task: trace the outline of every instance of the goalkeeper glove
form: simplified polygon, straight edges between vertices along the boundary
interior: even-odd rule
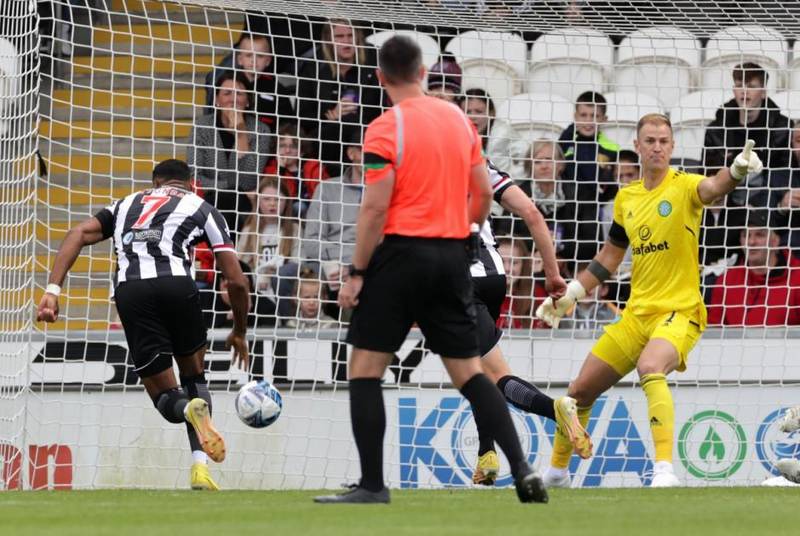
[[[756,152],[752,150],[755,144],[754,140],[747,140],[743,151],[737,155],[730,167],[730,174],[733,180],[739,183],[751,173],[758,173],[763,169],[763,164]]]
[[[554,328],[557,328],[561,318],[581,299],[586,295],[586,290],[579,281],[573,280],[567,286],[564,296],[554,301],[552,297],[548,297],[537,309],[535,313],[536,317]]]

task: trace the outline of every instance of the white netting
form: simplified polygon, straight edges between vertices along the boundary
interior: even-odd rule
[[[66,230],[127,193],[148,186],[153,165],[167,157],[189,159],[201,187],[228,216],[262,304],[255,312],[254,374],[277,380],[285,396],[284,415],[266,431],[246,430],[233,413],[232,394],[247,376],[232,369],[222,345],[229,321],[217,280],[198,256],[212,340],[207,372],[215,399],[215,420],[229,439],[229,458],[217,473],[223,487],[329,487],[358,474],[344,388],[346,347],[339,344],[347,318],[335,308],[335,281],[350,259],[352,224],[360,198],[357,166],[358,124],[370,121],[386,103],[371,69],[374,47],[399,30],[419,41],[433,84],[456,95],[480,88],[491,94],[496,115],[485,133],[487,154],[533,196],[553,229],[566,276],[591,258],[606,234],[620,171],[613,165],[618,149],[631,149],[639,116],[654,111],[670,113],[676,133],[675,163],[687,169],[712,171],[737,152],[739,129],[723,123],[714,142],[706,143],[708,126],[720,106],[733,99],[732,66],[754,61],[768,72],[767,93],[784,118],[800,117],[800,83],[793,54],[799,16],[794,2],[528,2],[226,1],[181,3],[132,0],[59,0],[41,3],[42,61],[39,146],[50,173],[36,184],[34,216],[33,170],[0,175],[3,190],[0,244],[3,334],[0,374],[31,377],[27,413],[4,401],[25,391],[1,389],[0,446],[8,438],[33,464],[21,479],[4,481],[29,487],[183,487],[190,458],[182,428],[165,425],[137,383],[109,295],[114,263],[108,241],[86,249],[63,286],[61,322],[49,327],[30,325],[31,296],[42,296],[47,271]],[[739,282],[713,298],[713,284],[744,253],[739,234],[747,204],[768,208],[783,244],[793,245],[793,189],[799,186],[788,123],[774,114],[777,123],[766,125],[771,173],[750,181],[726,205],[706,212],[703,278],[708,299],[724,300],[727,324],[750,327],[710,329],[691,356],[688,373],[676,376],[676,467],[688,485],[727,482],[752,485],[767,476],[776,457],[796,454],[797,440],[778,435],[774,423],[780,407],[799,400],[796,333],[786,327],[800,323],[800,281],[791,276],[745,291]],[[476,449],[474,429],[462,398],[448,387],[438,360],[420,355],[414,335],[398,353],[405,364],[385,378],[398,389],[387,390],[386,474],[394,487],[467,484]],[[511,330],[501,343],[515,373],[559,395],[578,370],[602,323],[612,320],[627,295],[626,270],[558,332],[539,328],[530,315],[542,292],[539,266],[528,259],[530,242],[523,222],[496,210],[497,233],[514,239],[500,246],[514,272],[502,324]],[[580,485],[635,485],[646,482],[653,463],[646,404],[633,376],[596,405],[592,430],[598,454],[593,461],[573,464]],[[232,53],[245,26],[272,39],[273,59],[255,89],[257,120],[247,123],[248,141],[231,140],[215,131],[228,104],[212,84],[233,65]],[[539,138],[556,139],[575,121],[575,99],[585,91],[602,92],[608,105],[597,156],[575,166],[579,142],[561,159],[549,144],[530,145]],[[267,221],[258,238],[244,225],[254,200],[247,196],[265,172],[281,176],[278,191],[266,182],[257,203],[267,204],[280,192],[287,212]],[[532,461],[546,464],[553,424],[519,413],[516,419]],[[36,95],[32,28],[12,25],[11,36],[25,44],[19,77],[23,95]],[[10,161],[32,166],[29,131],[12,129],[19,150]],[[354,57],[329,42],[352,34],[360,40]],[[30,125],[33,106],[17,106],[19,124]],[[473,94],[468,112],[480,124],[482,101]],[[246,161],[231,161],[236,143],[247,143]],[[332,66],[328,59],[337,52],[354,58]],[[301,154],[297,163],[282,153],[293,144]],[[324,16],[352,20],[331,28]],[[31,356],[22,348],[32,332],[34,340]],[[317,301],[329,318],[320,318],[311,304]],[[563,165],[559,181],[545,180]],[[262,47],[256,36],[243,49]],[[6,184],[15,185],[16,193],[6,199]],[[459,65],[438,61],[443,53]]]

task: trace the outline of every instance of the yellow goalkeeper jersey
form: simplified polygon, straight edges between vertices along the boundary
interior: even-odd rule
[[[706,312],[700,290],[699,273],[699,235],[703,210],[703,204],[696,189],[705,176],[690,174],[670,168],[664,180],[654,190],[647,190],[641,179],[620,189],[614,203],[614,226],[609,238],[614,245],[624,246],[626,241],[619,231],[623,228],[632,252],[633,265],[632,270],[631,293],[627,306],[634,314],[641,315],[696,309],[701,325],[705,327]]]

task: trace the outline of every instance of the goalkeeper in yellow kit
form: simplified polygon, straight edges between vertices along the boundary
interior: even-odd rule
[[[620,190],[614,202],[614,219],[606,242],[589,267],[568,284],[566,295],[557,299],[549,298],[536,310],[536,316],[555,327],[562,316],[579,300],[615,272],[630,245],[633,254],[632,287],[627,306],[619,319],[608,326],[587,357],[576,379],[570,384],[567,397],[561,400],[558,409],[569,414],[558,420],[567,424],[559,427],[555,436],[551,465],[544,477],[545,484],[554,487],[567,487],[570,483],[567,467],[573,449],[584,458],[591,456],[591,445],[578,434],[580,424],[585,427],[595,399],[636,368],[648,403],[648,417],[655,447],[655,465],[651,487],[668,487],[680,485],[672,466],[674,407],[666,376],[674,370],[685,371],[688,354],[706,327],[706,312],[699,286],[698,243],[703,207],[733,190],[748,174],[760,172],[762,166],[750,139],[729,169],[724,169],[711,178],[672,169],[669,164],[674,145],[671,122],[662,114],[647,114],[638,121],[635,146],[640,156],[642,177]]]

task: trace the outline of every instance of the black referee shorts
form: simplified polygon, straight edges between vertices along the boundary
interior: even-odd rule
[[[502,331],[495,325],[500,313],[500,309],[505,298],[506,290],[506,276],[502,274],[495,274],[482,277],[473,277],[474,295],[474,301],[476,313],[478,341],[481,358],[496,346],[502,336]]]
[[[380,352],[392,353],[398,350],[415,321],[425,336],[428,348],[443,357],[464,358],[479,356],[472,283],[465,240],[406,237],[389,234],[376,249],[367,269],[358,304],[354,311],[346,340],[357,348]]]
[[[140,377],[152,376],[172,367],[172,357],[187,357],[207,345],[207,334],[200,304],[199,292],[193,279],[186,277],[163,277],[122,282],[115,288],[115,300],[120,319],[125,333],[135,370]]]

